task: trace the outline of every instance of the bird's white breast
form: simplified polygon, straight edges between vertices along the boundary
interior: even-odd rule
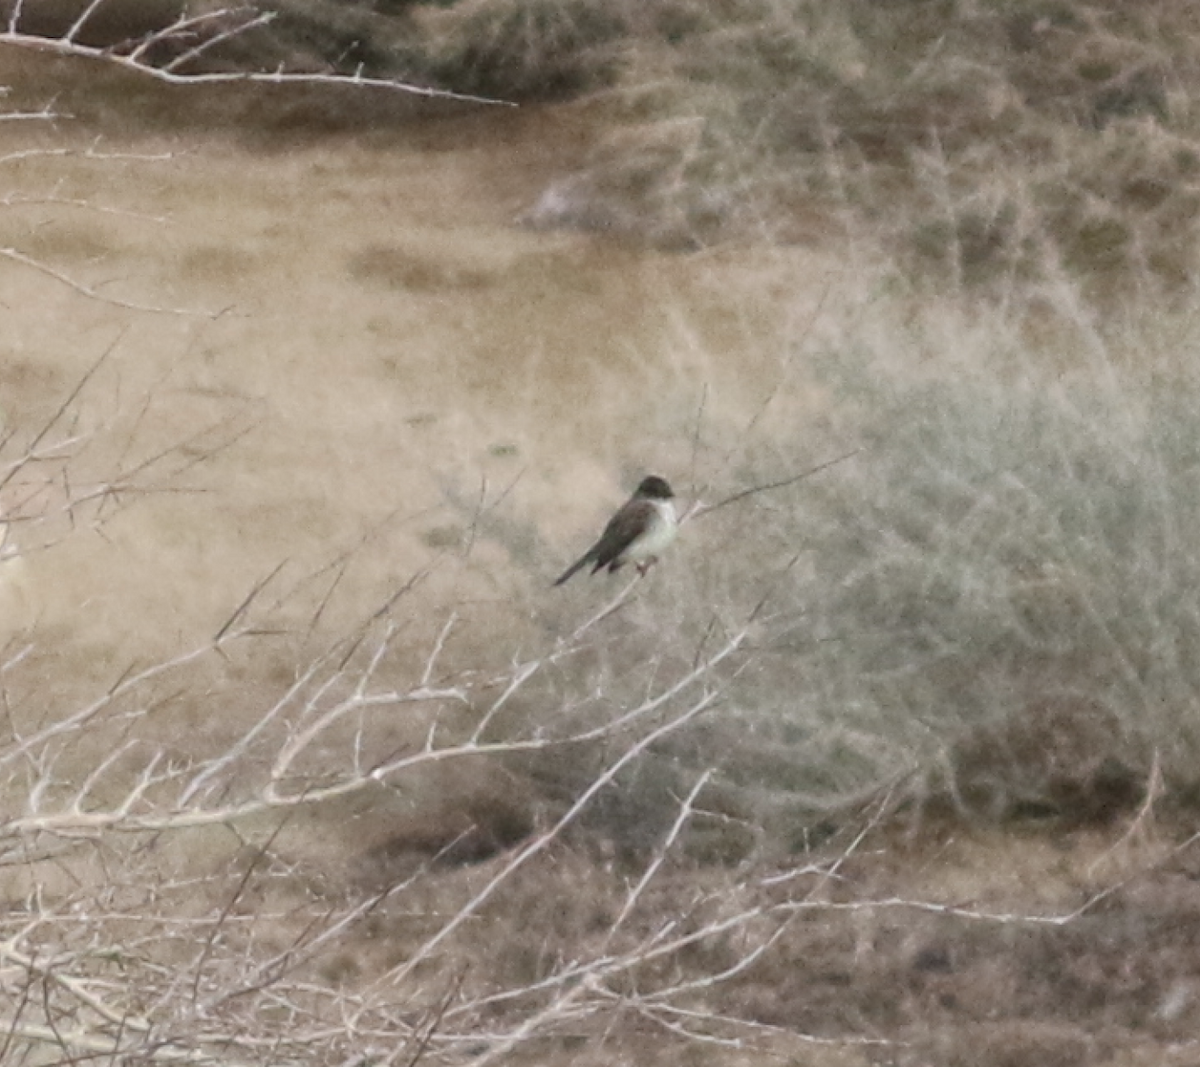
[[[678,529],[677,517],[672,503],[668,500],[654,500],[655,518],[648,530],[631,545],[625,554],[625,559],[634,562],[658,555],[674,540]]]

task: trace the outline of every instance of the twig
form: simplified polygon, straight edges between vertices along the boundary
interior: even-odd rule
[[[65,285],[76,292],[88,298],[120,308],[148,313],[203,317],[216,320],[227,312],[228,308],[215,311],[180,308],[172,308],[129,301],[106,295],[58,270],[11,247],[0,248],[0,256],[14,262],[37,271]]]
[[[121,54],[109,48],[87,46],[69,36],[54,38],[20,32],[10,17],[9,29],[0,34],[0,44],[112,64],[175,86],[191,86],[209,84],[252,83],[283,85],[317,84],[387,90],[431,98],[447,99],[462,102],[515,107],[515,103],[488,97],[416,85],[395,79],[364,76],[360,73],[348,75],[286,71],[214,71],[194,73],[179,73],[175,68],[185,59],[193,59],[217,40],[204,42],[162,67],[155,66],[144,58],[148,44],[144,43],[129,54]],[[228,15],[227,9],[183,20],[155,36],[151,44],[168,40],[186,26]],[[268,13],[258,15],[216,35],[217,39],[224,40],[265,24],[272,16]],[[98,3],[94,0],[72,29],[73,34]]]
[[[694,520],[741,500],[749,496],[786,487],[819,473],[860,453],[862,448],[858,447],[827,461],[823,462],[796,475],[774,482],[757,485],[741,491],[714,504],[709,505],[697,504],[685,515],[685,520]]]
[[[663,843],[658,849],[654,858],[647,866],[638,882],[628,894],[621,912],[610,927],[604,942],[605,949],[633,910],[637,902],[664,862],[667,855],[693,814],[697,797],[711,778],[713,772],[710,768],[702,774],[681,804],[680,809]]]

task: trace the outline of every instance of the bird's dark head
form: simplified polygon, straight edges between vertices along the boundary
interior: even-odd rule
[[[635,495],[642,498],[670,500],[674,494],[669,484],[662,477],[652,475],[644,478],[638,486]]]

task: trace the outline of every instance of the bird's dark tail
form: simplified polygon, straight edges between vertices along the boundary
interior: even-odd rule
[[[569,567],[552,585],[558,586],[564,583],[583,567],[588,563],[592,561],[592,557],[590,553],[582,557]]]

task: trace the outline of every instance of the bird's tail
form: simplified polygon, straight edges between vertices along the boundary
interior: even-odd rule
[[[558,586],[564,583],[583,567],[593,560],[590,552],[582,557],[573,564],[554,582],[554,586]]]

